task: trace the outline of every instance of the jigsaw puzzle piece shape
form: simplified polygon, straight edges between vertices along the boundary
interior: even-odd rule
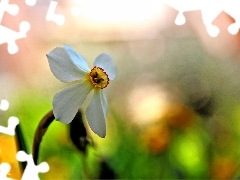
[[[63,15],[59,14],[55,14],[55,12],[54,12],[57,6],[58,2],[52,1],[51,0],[50,4],[46,17],[46,21],[52,21],[56,23],[58,26],[59,24],[59,26],[64,24],[65,19]]]
[[[17,117],[11,116],[8,120],[8,127],[6,127],[0,126],[0,133],[1,133],[13,136],[15,135],[15,129],[16,127],[19,123],[19,119]]]
[[[3,180],[14,180],[14,179],[7,177],[8,173],[9,173],[11,168],[10,164],[3,162],[5,163],[1,163],[0,166],[0,179]]]
[[[235,35],[239,32],[240,24],[240,10],[239,12],[240,6],[240,1],[234,0],[229,0],[227,1],[223,1],[223,11],[224,11],[229,15],[236,21],[230,25],[229,24],[228,31],[229,33],[233,35]]]
[[[40,180],[38,174],[39,173],[44,173],[49,171],[49,165],[45,162],[40,163],[39,165],[35,165],[33,158],[31,154],[29,155],[23,151],[19,151],[16,156],[17,160],[21,162],[27,161],[27,165],[23,173],[21,180],[27,180],[31,179],[32,180]]]
[[[200,10],[202,7],[202,1],[196,0],[177,0],[179,1],[173,0],[162,0],[162,2],[176,10],[179,11],[179,12],[175,20],[175,24],[177,25],[181,25],[185,24],[186,20],[185,16],[183,14],[184,12],[191,11]]]
[[[20,31],[19,32],[13,31],[13,30],[1,25],[0,26],[0,44],[7,43],[8,45],[8,51],[10,54],[14,54],[18,52],[18,47],[15,41],[19,39],[25,38],[27,33],[28,32],[30,28],[30,24],[28,22],[24,21],[20,23],[19,28]]]
[[[13,15],[13,16],[18,14],[19,10],[19,7],[15,4],[9,4],[9,0],[4,0],[0,1],[0,23],[2,20],[3,16],[5,12],[7,12],[12,15]]]
[[[215,37],[220,33],[220,29],[215,25],[212,24],[213,22],[222,11],[222,6],[221,1],[217,0],[213,0],[209,1],[208,0],[204,0],[203,3],[204,3],[202,9],[201,8],[202,19],[208,33],[211,37]]]
[[[219,34],[220,30],[218,27],[212,24],[213,22],[222,11],[224,6],[223,7],[223,2],[230,4],[229,1],[225,0],[177,0],[179,1],[173,0],[162,0],[162,2],[171,7],[175,9],[179,12],[175,20],[175,24],[179,25],[183,25],[186,21],[186,19],[184,15],[183,16],[183,12],[200,10],[202,15],[203,22],[206,27],[207,31],[210,36],[215,37]],[[235,33],[238,25],[239,24],[235,25],[230,26],[229,29],[231,32]],[[239,1],[235,1],[235,3],[239,4]],[[239,6],[238,11],[239,13],[239,10]]]

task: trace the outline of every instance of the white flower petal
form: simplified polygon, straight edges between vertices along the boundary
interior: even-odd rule
[[[78,66],[81,70],[85,72],[89,72],[90,70],[87,63],[85,59],[73,49],[71,49],[73,48],[67,45],[64,45],[64,48],[67,52],[74,64]]]
[[[77,80],[82,79],[89,70],[87,72],[85,69],[81,68],[79,68],[79,63],[76,63],[76,56],[70,54],[73,54],[71,49],[70,51],[68,46],[67,48],[58,47],[48,53],[47,56],[50,68],[55,77],[59,79],[60,81],[65,82],[71,82]],[[82,62],[81,58],[80,57],[79,62]],[[70,59],[73,58],[74,60]]]
[[[106,118],[108,111],[108,104],[106,96],[103,91],[102,89],[100,92],[101,103],[103,108],[104,116]]]
[[[116,78],[117,74],[117,69],[114,63],[113,59],[110,55],[106,53],[101,53],[103,54],[98,55],[95,60],[94,62],[94,66],[100,67],[103,68],[106,73],[107,73],[110,80],[114,80]]]
[[[103,100],[105,98],[101,95],[101,90],[94,90],[94,94],[92,100],[87,108],[86,113],[86,117],[89,125],[93,132],[94,132],[99,136],[103,138],[105,137],[106,133],[106,125],[105,118],[107,110],[107,104],[106,100]],[[102,104],[102,99],[103,101],[103,103]]]
[[[89,85],[88,82],[85,81],[85,82],[81,84],[77,84],[69,86],[61,90],[54,96],[53,101],[53,113],[56,119],[62,122],[67,124],[71,122],[75,116],[78,110],[86,98],[89,93],[92,89],[92,86]]]

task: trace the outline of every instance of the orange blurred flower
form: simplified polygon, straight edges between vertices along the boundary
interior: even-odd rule
[[[162,152],[168,148],[170,141],[171,137],[171,133],[168,127],[164,125],[154,124],[150,126],[142,133],[141,138],[142,142],[144,146],[149,152],[153,154],[157,154]]]
[[[194,116],[194,112],[189,108],[185,106],[181,105],[177,105],[171,104],[167,109],[166,107],[166,112],[164,114],[162,119],[166,122],[166,124],[170,126],[171,127],[176,128],[183,129],[191,124]]]
[[[232,179],[237,171],[238,163],[232,159],[227,157],[223,157],[216,159],[212,164],[210,174],[211,172],[211,178],[214,179]]]

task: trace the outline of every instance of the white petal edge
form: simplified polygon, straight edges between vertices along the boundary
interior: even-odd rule
[[[114,63],[113,59],[110,54],[105,53],[101,53],[103,54],[98,55],[95,60],[94,62],[94,66],[95,66],[103,68],[106,73],[107,73],[110,80],[114,80],[116,78],[117,74],[117,69]]]
[[[104,116],[106,118],[108,111],[108,104],[106,96],[104,92],[103,91],[102,89],[100,92],[101,104],[103,108]]]
[[[71,122],[75,116],[78,110],[82,104],[93,87],[89,85],[89,83],[85,81],[85,82],[81,84],[77,84],[69,86],[61,90],[57,93],[56,94],[53,99],[53,113],[55,117],[56,120],[58,120],[63,123],[67,124]]]
[[[87,71],[83,71],[83,70],[79,68],[79,66],[74,63],[71,58],[71,57],[67,51],[67,50],[61,47],[57,47],[51,51],[46,55],[49,63],[50,68],[52,72],[56,78],[63,82],[70,82],[84,78]]]
[[[106,119],[105,121],[108,106],[107,105],[106,98],[103,97],[102,94],[101,90],[94,90],[94,94],[92,100],[86,110],[86,117],[89,125],[93,132],[97,134],[99,136],[103,138],[106,136]]]
[[[68,52],[68,56],[69,55],[71,60],[72,60],[74,64],[78,66],[81,70],[85,72],[89,72],[90,70],[90,68],[89,68],[87,63],[85,59],[79,54],[70,46],[68,45],[64,45],[64,49]]]

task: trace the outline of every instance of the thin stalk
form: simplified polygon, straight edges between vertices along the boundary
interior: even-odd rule
[[[39,123],[37,128],[35,132],[33,144],[32,148],[33,156],[34,163],[37,164],[38,159],[39,155],[40,146],[42,139],[48,128],[55,118],[53,114],[53,112],[52,110],[50,111],[43,117]]]

